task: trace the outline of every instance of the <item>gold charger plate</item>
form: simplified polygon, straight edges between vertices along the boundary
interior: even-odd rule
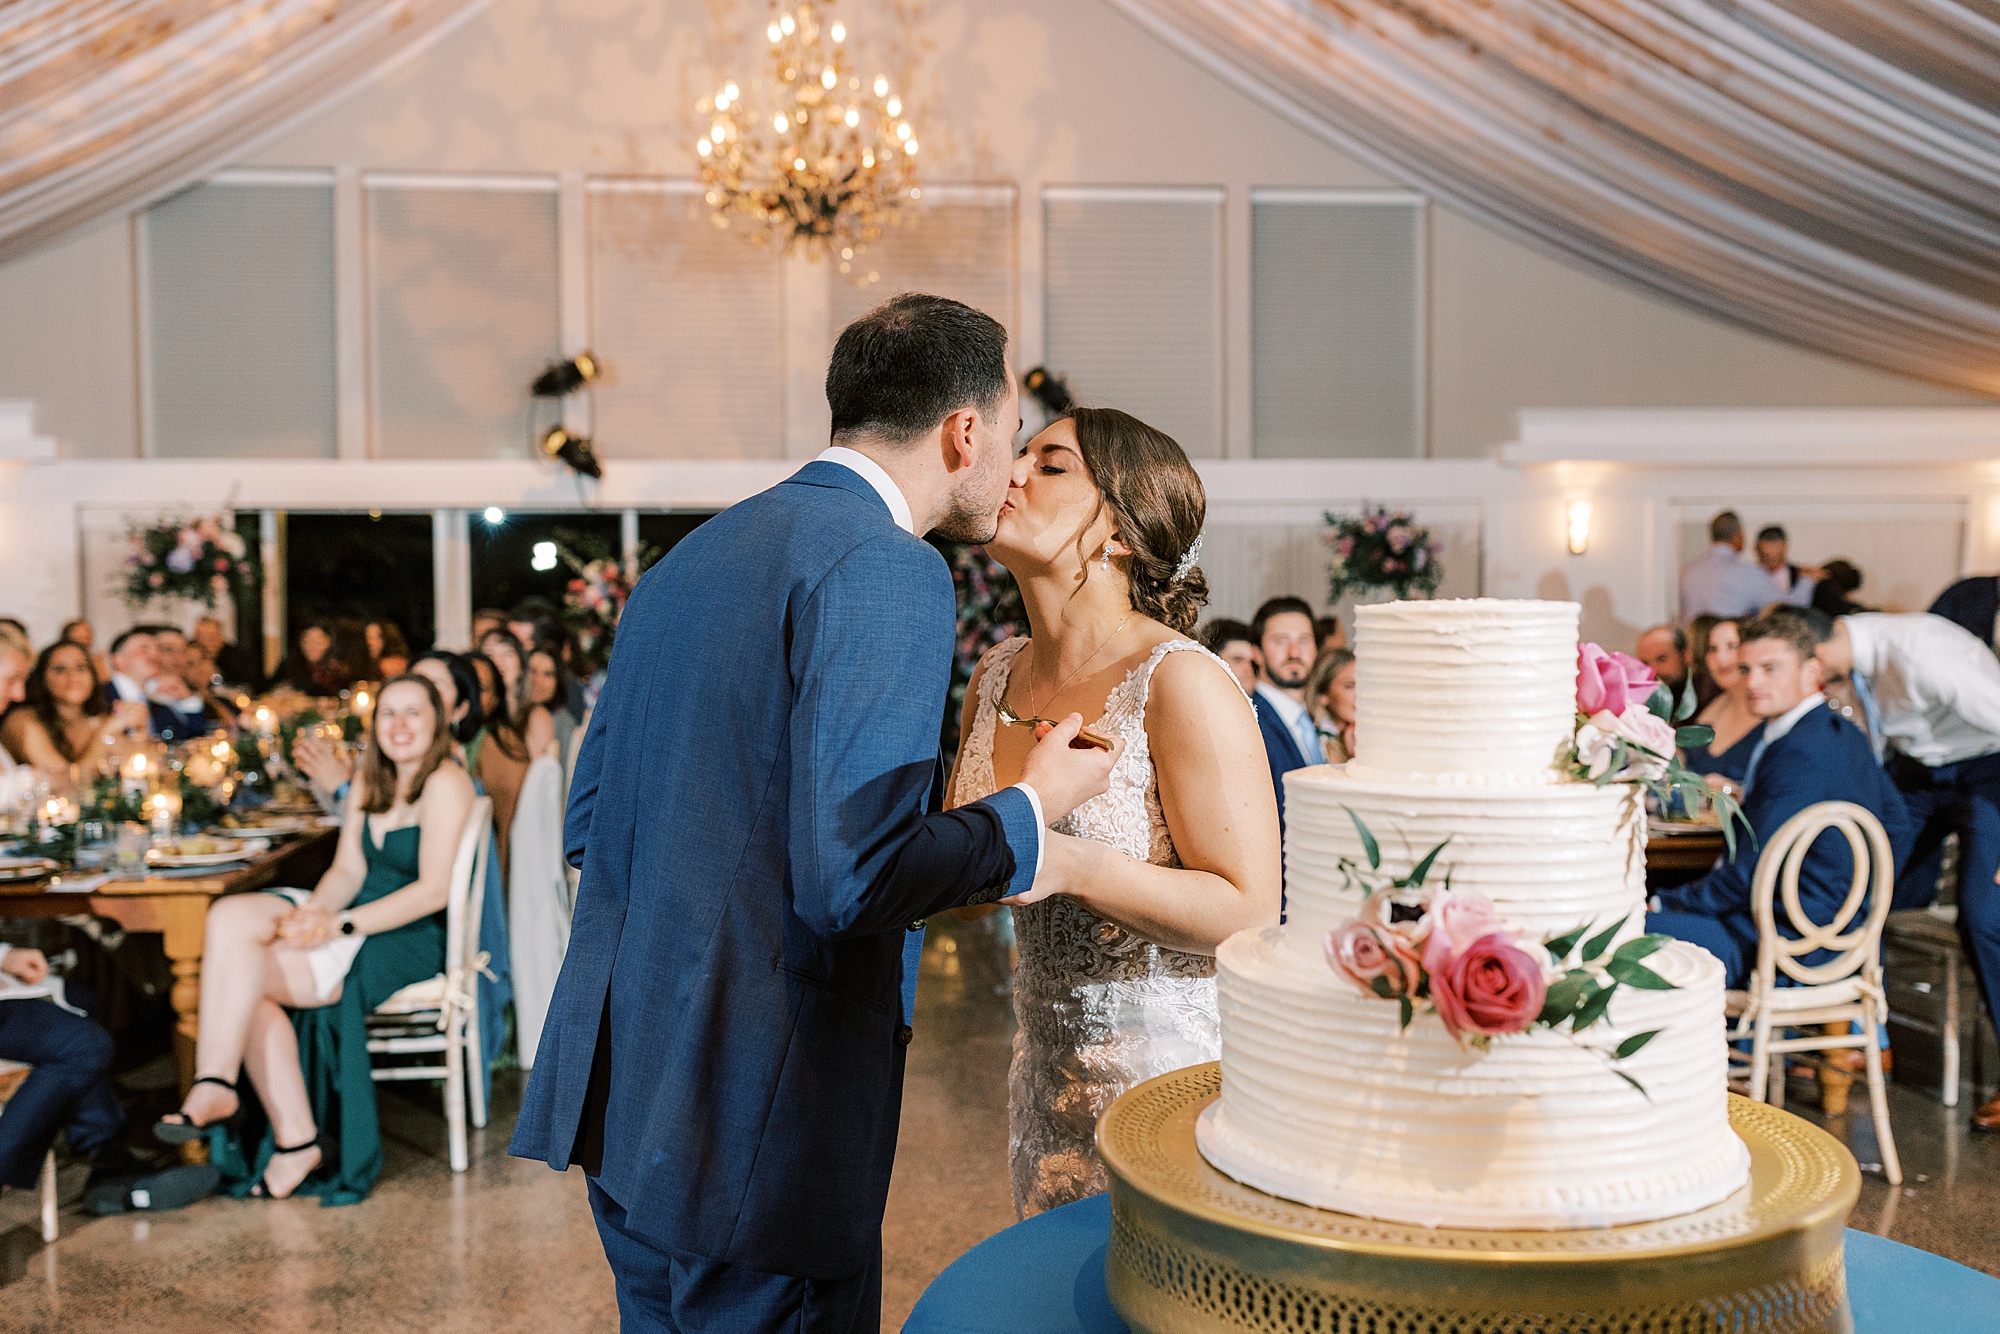
[[[1541,1231],[1430,1229],[1314,1209],[1248,1188],[1211,1168],[1195,1146],[1195,1120],[1220,1093],[1220,1065],[1208,1062],[1149,1081],[1125,1093],[1100,1120],[1097,1145],[1110,1175],[1113,1219],[1106,1280],[1113,1307],[1141,1334],[1230,1331],[1268,1334],[1849,1334],[1842,1250],[1843,1225],[1859,1193],[1859,1168],[1840,1142],[1795,1116],[1731,1095],[1731,1126],[1751,1150],[1751,1181],[1727,1201],[1680,1217],[1614,1228]]]

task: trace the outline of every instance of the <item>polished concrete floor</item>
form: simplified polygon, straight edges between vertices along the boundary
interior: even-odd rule
[[[66,1207],[59,1242],[42,1246],[30,1193],[9,1191],[0,1203],[0,1330],[131,1334],[419,1331],[423,1334],[534,1334],[615,1328],[612,1281],[595,1236],[581,1178],[506,1157],[505,1146],[521,1085],[517,1074],[499,1079],[495,1121],[474,1137],[471,1169],[455,1177],[445,1163],[443,1124],[434,1094],[393,1088],[382,1096],[388,1166],[373,1196],[358,1207],[322,1209],[313,1201],[262,1203],[215,1199],[160,1217],[93,1219]],[[904,1108],[901,1148],[885,1226],[884,1330],[896,1330],[927,1283],[962,1251],[1013,1221],[1005,1167],[1005,1070],[1010,1034],[1003,948],[987,925],[949,921],[931,932]],[[1891,1113],[1907,1179],[1896,1189],[1870,1170],[1852,1224],[2000,1275],[2000,1136],[1968,1135],[1969,1086],[1957,1110],[1943,1109],[1932,1086],[1894,1088]],[[1846,1117],[1823,1119],[1811,1108],[1808,1084],[1792,1108],[1829,1126],[1867,1167],[1880,1158],[1862,1096]],[[65,1173],[66,1194],[80,1191],[82,1170]]]

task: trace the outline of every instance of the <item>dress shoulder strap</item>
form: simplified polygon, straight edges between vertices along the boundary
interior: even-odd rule
[[[1032,642],[1028,635],[1015,635],[996,644],[984,654],[980,662],[981,678],[980,695],[983,705],[996,706],[1010,679],[1013,660]]]
[[[1136,673],[1138,704],[1142,712],[1149,701],[1151,679],[1156,668],[1169,654],[1184,651],[1193,651],[1207,658],[1223,671],[1233,685],[1248,698],[1235,674],[1223,660],[1197,642],[1189,639],[1175,639],[1156,645],[1146,662],[1142,664]]]

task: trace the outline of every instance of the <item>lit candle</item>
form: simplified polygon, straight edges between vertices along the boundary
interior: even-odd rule
[[[157,839],[165,839],[171,837],[173,831],[174,813],[170,810],[167,792],[160,792],[150,798],[152,834]]]
[[[277,729],[274,717],[270,709],[266,706],[259,706],[254,714],[258,732],[265,736],[273,735]]]
[[[122,767],[120,789],[122,795],[135,798],[143,798],[147,792],[150,765],[149,756],[142,750],[129,755]]]
[[[371,695],[365,688],[356,692],[353,699],[355,711],[365,723],[370,718],[371,702]]]

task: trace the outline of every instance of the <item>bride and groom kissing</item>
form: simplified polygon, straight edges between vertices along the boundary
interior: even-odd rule
[[[1105,1188],[1091,1139],[1098,1114],[1132,1083],[1218,1055],[1213,950],[1233,931],[1278,920],[1278,818],[1255,714],[1228,668],[1189,640],[1206,588],[1191,556],[1206,513],[1201,481],[1171,438],[1114,409],[1075,409],[1014,454],[1020,407],[1003,328],[987,315],[943,297],[900,295],[842,331],[826,376],[834,446],[787,480],[706,522],[645,575],[630,599],[574,775],[564,851],[581,872],[572,935],[510,1151],[584,1172],[626,1330],[878,1330],[881,1240],[925,919],[1012,906],[1021,946],[1010,1092],[1010,1161],[1017,1210],[1029,1214]],[[990,650],[971,679],[949,792],[936,736],[956,635],[953,584],[928,534],[983,544],[1020,582],[1032,632]],[[1086,717],[1112,745],[1074,744]]]

